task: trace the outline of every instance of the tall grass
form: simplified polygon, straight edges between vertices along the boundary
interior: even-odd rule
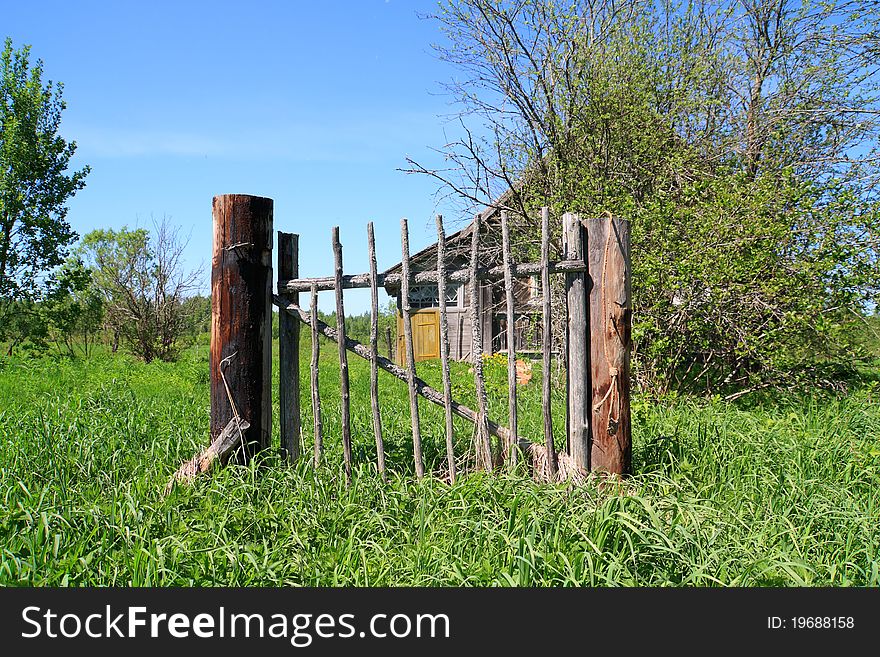
[[[338,369],[328,348],[320,368],[327,451],[325,466],[316,473],[306,459],[290,468],[271,451],[248,467],[229,466],[165,497],[161,493],[173,470],[207,442],[209,403],[206,350],[202,347],[177,364],[138,363],[121,356],[100,355],[88,361],[0,361],[0,585],[468,585],[562,586],[566,585],[831,586],[880,584],[880,416],[877,387],[866,386],[841,398],[809,393],[737,404],[682,398],[656,403],[636,397],[633,406],[635,475],[618,487],[535,484],[525,476],[470,474],[451,487],[433,477],[417,482],[413,473],[406,385],[382,378],[382,411],[392,477],[386,485],[375,473],[366,363],[351,361],[356,468],[351,488],[343,483],[338,424]],[[442,469],[444,444],[443,410],[422,405],[426,457],[432,470]],[[525,435],[541,436],[540,372],[521,392],[520,426]],[[506,410],[504,369],[489,367],[493,415],[503,421]],[[467,402],[473,395],[472,377],[461,364],[453,370],[457,396]],[[560,389],[554,399],[554,424],[562,437],[564,402]],[[459,447],[463,453],[472,441],[472,427],[456,422]],[[440,380],[436,364],[426,364],[419,372],[433,384]],[[310,450],[308,395],[304,395],[305,452]]]

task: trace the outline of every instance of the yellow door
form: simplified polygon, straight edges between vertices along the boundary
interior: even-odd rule
[[[411,313],[414,357],[416,362],[440,357],[440,350],[439,309],[421,309]],[[402,316],[398,315],[398,337],[397,362],[402,365],[406,364],[405,342]]]

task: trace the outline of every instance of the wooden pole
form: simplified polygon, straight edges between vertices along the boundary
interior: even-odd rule
[[[551,302],[551,294],[549,272],[549,208],[542,207],[541,259],[542,317],[542,354],[543,358],[542,385],[543,425],[548,468],[551,481],[556,480],[557,466],[552,423],[551,398],[551,353],[552,349]]]
[[[472,333],[472,341],[471,352],[475,383],[478,412],[475,424],[476,432],[476,458],[477,466],[490,471],[493,467],[491,445],[488,427],[488,404],[483,373],[483,345],[480,296],[480,286],[476,275],[479,265],[479,248],[480,214],[475,216],[472,226],[472,234],[470,260],[470,300],[470,313]]]
[[[628,220],[604,217],[586,221],[589,238],[589,269],[594,284],[589,296],[591,331],[591,345],[592,413],[590,469],[626,476],[631,471],[630,370],[631,322],[630,243],[630,228]]]
[[[320,466],[323,450],[323,442],[321,408],[318,371],[320,351],[319,334],[317,330],[318,314],[317,310],[318,300],[318,292],[316,286],[313,286],[311,292],[310,308],[311,328],[311,362],[310,373],[311,395],[314,425],[314,464],[316,468]]]
[[[243,437],[244,447],[240,461],[246,462],[260,450],[269,447],[271,440],[271,338],[271,307],[273,219],[273,199],[246,195],[220,195],[213,198],[212,312],[210,358],[211,388],[211,441],[215,440],[234,417],[233,406],[240,418],[250,425]]]
[[[345,337],[345,322],[342,281],[343,271],[342,246],[340,240],[338,227],[332,227],[332,246],[334,255],[336,286],[335,290],[337,331],[341,339],[339,346],[340,382],[341,410],[341,427],[344,457],[344,466],[346,481],[350,484],[351,480],[352,454],[350,419],[350,396],[347,352],[344,345]]]
[[[414,457],[416,471],[418,478],[422,478],[424,473],[418,405],[416,385],[416,371],[409,299],[410,269],[410,253],[407,221],[404,217],[401,221],[402,258],[402,286],[401,301],[406,355],[407,375],[411,413]]]
[[[588,291],[587,277],[582,273],[571,273],[565,275],[565,287],[567,306],[566,336],[567,340],[567,392],[568,424],[567,431],[571,458],[578,467],[589,470],[590,460],[590,357]],[[586,232],[576,214],[567,213],[563,217],[563,241],[564,257],[568,259],[583,259],[586,254]]]
[[[279,389],[280,411],[280,438],[282,453],[291,463],[299,459],[301,448],[301,421],[299,364],[300,322],[286,313],[279,313]],[[278,281],[298,277],[298,249],[299,235],[278,231]],[[297,304],[299,300],[299,293],[291,293],[286,296]]]
[[[517,400],[517,383],[515,337],[515,305],[512,270],[512,261],[508,215],[506,211],[501,210],[503,263],[505,274],[504,278],[506,302],[506,332],[507,348],[508,382],[509,427],[513,435],[518,435]],[[517,457],[515,446],[511,444],[505,444],[505,451],[510,469],[516,467]]]
[[[454,485],[456,477],[456,470],[454,448],[452,401],[452,392],[450,375],[447,307],[446,292],[446,243],[442,215],[438,214],[436,218],[438,237],[437,262],[438,287],[439,295],[441,365],[444,399],[446,439],[447,459],[450,483]]]
[[[379,473],[384,481],[386,478],[384,445],[383,441],[378,391],[378,304],[377,265],[373,222],[369,222],[367,226],[371,284],[371,317],[370,340],[371,369],[370,392],[373,426],[377,452],[377,464]]]

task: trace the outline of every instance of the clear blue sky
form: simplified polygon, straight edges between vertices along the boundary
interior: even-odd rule
[[[435,201],[436,182],[399,171],[408,155],[432,164],[439,160],[431,149],[442,145],[451,107],[439,84],[456,73],[437,59],[430,46],[443,38],[436,24],[417,15],[435,10],[435,0],[352,0],[332,2],[289,2],[42,1],[5,3],[2,36],[11,36],[15,47],[31,44],[32,58],[44,60],[44,78],[63,82],[66,103],[61,134],[79,145],[74,167],[92,166],[86,187],[70,202],[69,221],[81,235],[97,227],[145,226],[166,214],[192,238],[186,256],[192,266],[204,265],[205,291],[210,274],[212,196],[225,193],[257,194],[275,199],[275,228],[301,234],[301,276],[332,275],[330,227],[340,224],[347,273],[367,272],[366,221],[375,221],[380,270],[400,260],[399,220],[408,217],[414,252],[434,240],[433,213],[443,212],[452,230],[468,219]],[[346,292],[346,312],[358,313],[368,309],[368,292]],[[321,310],[333,310],[332,295],[321,294]]]

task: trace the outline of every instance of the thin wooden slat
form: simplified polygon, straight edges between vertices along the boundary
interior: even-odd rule
[[[335,277],[318,277],[316,278],[304,278],[279,281],[278,286],[279,293],[303,292],[310,290],[312,283],[317,284],[319,291],[335,290]],[[550,262],[550,273],[586,273],[587,267],[583,260],[565,260]],[[526,278],[540,273],[541,263],[519,263],[511,267],[511,275],[515,278]],[[369,288],[370,284],[369,274],[343,275],[342,285],[343,289]],[[477,268],[477,279],[481,281],[498,281],[504,279],[504,267],[500,265],[490,268]],[[409,277],[412,284],[434,283],[438,282],[436,270],[416,272]],[[402,274],[378,274],[377,283],[379,287],[393,287],[402,285]],[[447,283],[468,283],[470,279],[470,268],[447,272]]]
[[[409,300],[410,264],[409,239],[407,221],[404,217],[401,221],[402,266],[401,296],[402,310],[402,321],[404,333],[406,355],[407,379],[409,391],[414,457],[416,472],[419,478],[424,477],[424,465],[423,461],[418,403],[415,380],[416,373],[412,329]]]
[[[317,312],[318,296],[317,286],[313,285],[311,291],[311,301],[310,305],[311,317],[311,360],[310,373],[311,393],[314,427],[314,463],[316,468],[320,466],[323,450],[323,442],[321,408],[318,372],[318,367],[320,352],[319,334],[317,328],[318,316]]]
[[[283,312],[279,317],[279,397],[280,441],[283,455],[291,462],[295,462],[300,457],[301,429],[301,421],[299,364],[300,322]],[[298,256],[299,236],[278,231],[278,262],[279,280],[294,278],[298,277]],[[298,293],[289,293],[290,298],[298,303]]]
[[[335,290],[337,331],[341,339],[339,344],[340,384],[341,408],[341,423],[344,458],[344,465],[346,481],[351,483],[352,453],[350,419],[350,396],[347,352],[344,345],[345,337],[345,322],[342,280],[343,272],[342,246],[340,242],[338,226],[332,228],[332,244],[334,256],[336,286]]]
[[[438,237],[437,260],[437,269],[439,298],[440,328],[440,342],[441,364],[444,400],[447,459],[450,483],[454,485],[456,478],[456,470],[454,448],[452,401],[452,392],[450,375],[448,329],[447,303],[446,298],[446,242],[442,215],[438,214],[436,220]]]
[[[371,365],[370,392],[373,426],[377,452],[377,462],[378,470],[382,479],[386,480],[385,463],[385,457],[378,392],[378,298],[376,253],[373,222],[369,222],[367,228],[370,265],[371,291],[370,361]]]
[[[581,468],[589,471],[590,445],[590,424],[591,420],[589,318],[587,278],[583,273],[573,273],[565,275],[565,283],[567,310],[567,322],[566,329],[567,345],[566,354],[568,427],[567,432],[571,459]],[[576,214],[566,213],[563,218],[563,238],[564,258],[579,259],[586,257],[586,232]]]
[[[503,265],[505,270],[506,322],[508,376],[509,427],[513,435],[517,435],[518,424],[517,411],[517,385],[515,335],[515,308],[513,284],[513,278],[511,272],[512,261],[508,215],[506,211],[501,211],[502,235]],[[517,460],[517,453],[514,445],[505,445],[506,458],[509,466],[515,468]]]
[[[552,352],[551,299],[549,263],[549,208],[543,206],[542,211],[541,255],[541,283],[543,307],[542,312],[542,353],[543,357],[542,378],[542,396],[544,437],[548,467],[551,482],[557,478],[557,461],[553,434],[551,404],[551,356]]]
[[[469,269],[470,273],[470,314],[472,333],[472,345],[471,350],[478,410],[476,425],[477,442],[476,446],[477,466],[487,470],[492,470],[492,459],[491,444],[487,424],[488,420],[487,409],[488,404],[486,395],[483,371],[483,362],[482,358],[483,346],[480,306],[480,286],[476,274],[479,264],[479,247],[480,215],[474,218]]]
[[[629,367],[631,335],[630,244],[630,226],[627,220],[606,217],[588,220],[589,250],[588,260],[594,285],[589,297],[591,330],[590,372],[591,376],[592,410],[590,469],[621,475],[630,474],[632,454],[630,410],[630,386]]]

